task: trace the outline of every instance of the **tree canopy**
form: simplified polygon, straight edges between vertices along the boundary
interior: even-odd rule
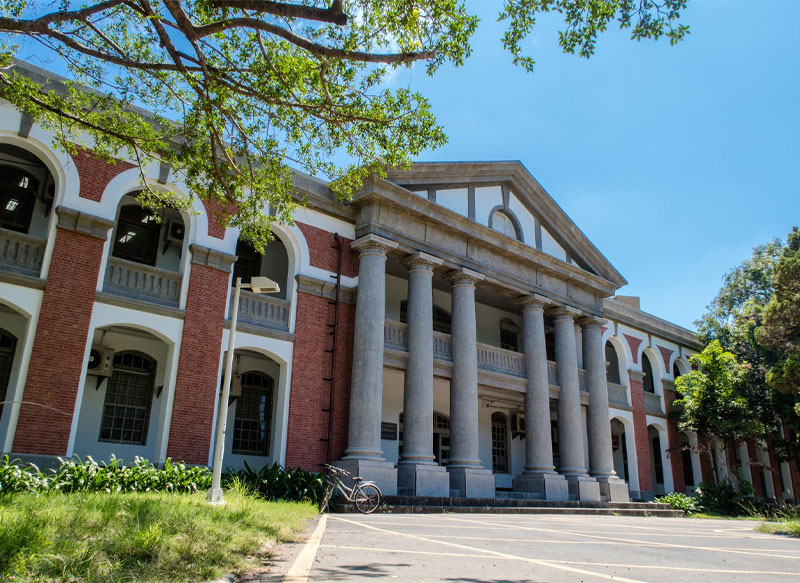
[[[224,212],[220,222],[238,227],[259,247],[268,239],[270,221],[290,222],[295,203],[292,193],[292,168],[328,178],[336,195],[349,198],[369,173],[382,174],[387,166],[403,166],[423,150],[443,145],[447,139],[424,96],[407,88],[393,88],[386,81],[393,68],[422,62],[431,76],[444,65],[460,66],[471,53],[470,38],[479,23],[461,0],[172,0],[113,0],[38,2],[27,0],[0,0],[0,91],[3,97],[56,133],[58,142],[68,150],[82,145],[107,158],[126,157],[144,168],[153,161],[168,164],[190,187],[187,199],[146,187],[139,198],[146,205],[188,208],[192,196],[220,202]],[[668,38],[673,45],[689,32],[678,19],[688,0],[505,0],[498,17],[508,23],[502,42],[516,64],[530,71],[535,63],[525,48],[540,14],[555,12],[564,22],[558,41],[564,51],[589,57],[595,50],[597,36],[614,23],[629,31],[634,40]],[[10,65],[26,38],[60,60],[68,80],[58,86],[20,74]]]

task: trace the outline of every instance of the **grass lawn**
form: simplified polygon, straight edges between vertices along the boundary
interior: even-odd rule
[[[786,520],[788,521],[765,522],[761,523],[757,528],[760,532],[784,534],[796,537],[800,537],[800,520]]]
[[[264,551],[266,542],[291,540],[318,511],[311,503],[268,502],[252,497],[227,492],[225,506],[211,506],[206,503],[204,494],[182,495],[159,493],[78,493],[74,494],[0,494],[0,582],[32,581],[129,582],[179,582],[212,580],[228,572],[258,567],[255,556]]]

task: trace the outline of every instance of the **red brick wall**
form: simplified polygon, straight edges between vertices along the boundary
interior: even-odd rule
[[[634,337],[627,334],[623,334],[630,347],[632,355],[633,363],[638,363],[638,349],[643,340]]]
[[[660,352],[665,365],[665,370],[667,374],[671,373],[670,365],[669,367],[671,357],[673,350],[660,346],[658,346],[659,352]]]
[[[643,393],[643,383],[632,378],[630,379],[631,401],[632,401],[635,444],[639,477],[639,487],[640,491],[653,491],[652,466],[650,452]]]
[[[80,189],[79,196],[88,199],[99,202],[105,189],[110,181],[119,174],[135,166],[127,162],[119,161],[114,165],[94,156],[90,150],[79,149],[72,157],[80,177]]]
[[[302,467],[312,470],[319,470],[320,464],[326,463],[328,444],[320,439],[326,437],[328,432],[328,413],[322,410],[328,408],[331,384],[323,379],[330,376],[331,354],[324,350],[333,346],[328,323],[333,323],[334,307],[327,299],[301,292],[297,299],[296,334],[293,358],[286,461],[288,467]],[[348,420],[355,306],[341,303],[340,306],[336,361],[333,414],[332,461],[342,457],[346,448]]]
[[[193,263],[191,271],[178,369],[167,453],[169,457],[192,464],[207,464],[213,431],[212,422],[219,386],[219,367],[224,319],[230,274],[213,268]]]
[[[331,232],[300,222],[296,222],[298,227],[305,237],[309,250],[311,265],[336,273],[337,267],[337,250],[333,246],[333,240]],[[342,238],[344,245],[342,260],[342,275],[353,278],[358,272],[358,254],[350,249],[350,239]]]
[[[686,493],[686,485],[683,467],[680,437],[676,422],[671,419],[667,419],[667,430],[669,445],[669,458],[672,470],[673,477],[674,491]],[[676,393],[670,390],[665,390],[664,395],[666,411],[670,412],[672,404],[676,397]]]
[[[207,200],[200,198],[206,210],[208,219],[208,230],[209,236],[219,239],[224,239],[226,228],[220,221],[223,220],[225,210],[221,202],[215,199]],[[234,208],[231,204],[226,212],[233,212]]]
[[[13,446],[15,452],[20,453],[66,455],[70,430],[83,363],[95,293],[103,251],[104,242],[97,238],[58,228],[34,341],[25,390]]]
[[[713,467],[713,463],[711,458],[712,454],[710,448],[707,438],[703,434],[698,434],[698,440],[701,470],[701,475],[699,478],[700,481],[711,484],[715,482]]]

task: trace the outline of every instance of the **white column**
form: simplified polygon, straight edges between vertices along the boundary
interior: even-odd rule
[[[427,254],[419,252],[408,257],[405,262],[409,271],[408,312],[408,360],[404,382],[403,427],[403,453],[398,465],[398,488],[401,495],[445,497],[449,495],[449,477],[445,469],[434,462],[433,445],[433,331],[432,284],[433,268],[441,264],[442,260]]]
[[[598,481],[602,498],[613,501],[629,501],[629,496],[627,485],[617,478],[613,466],[613,456],[611,439],[605,359],[601,325],[606,321],[601,319],[590,317],[582,319],[583,362],[586,370],[586,378],[590,396],[587,419],[590,474]]]
[[[570,497],[581,500],[600,500],[600,493],[598,483],[589,477],[585,465],[583,438],[583,422],[581,410],[574,318],[580,313],[572,308],[563,306],[554,309],[552,313],[554,318],[556,359],[559,383],[558,424],[560,464],[559,472],[566,477],[569,483]]]
[[[380,433],[382,413],[383,365],[385,312],[385,271],[386,251],[398,247],[396,243],[373,234],[368,234],[351,243],[351,248],[359,251],[359,272],[354,334],[352,380],[350,402],[348,445],[344,458],[336,464],[353,473],[378,482],[384,493],[396,493],[396,469],[383,458],[380,441]]]
[[[449,279],[452,283],[452,348],[453,370],[450,388],[450,424],[451,438],[450,458],[447,469],[450,474],[450,488],[458,495],[468,497],[493,498],[495,493],[495,480],[490,470],[483,469],[479,458],[478,437],[478,393],[476,316],[474,299],[476,282],[482,280],[484,276],[464,268],[449,273]]]
[[[523,330],[523,345],[527,382],[524,400],[525,416],[525,440],[526,462],[524,472],[513,479],[513,487],[515,491],[533,492],[548,500],[568,500],[568,487],[565,478],[554,471],[552,449],[550,410],[550,392],[548,378],[543,310],[547,298],[534,295],[521,298],[518,303],[522,308]]]

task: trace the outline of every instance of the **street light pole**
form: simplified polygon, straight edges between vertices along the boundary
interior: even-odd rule
[[[224,504],[224,499],[221,484],[221,477],[228,409],[231,384],[236,331],[239,307],[240,289],[249,288],[255,293],[276,293],[280,291],[278,284],[267,277],[252,277],[250,284],[242,284],[240,276],[236,278],[231,315],[231,323],[228,349],[226,354],[224,378],[218,410],[215,444],[212,471],[212,486],[207,492],[207,501],[213,504]]]

